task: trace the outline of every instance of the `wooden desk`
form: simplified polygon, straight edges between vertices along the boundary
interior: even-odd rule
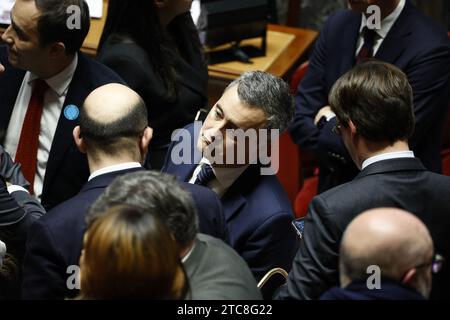
[[[295,28],[270,24],[268,26],[267,51],[267,56],[252,59],[253,64],[247,64],[239,62],[231,62],[214,65],[209,65],[209,86],[208,91],[210,107],[220,98],[226,86],[233,80],[246,71],[251,70],[262,70],[283,78],[288,81],[292,73],[302,60],[305,60],[305,54],[317,37],[319,32],[312,30]],[[255,39],[243,41],[243,44],[255,42]],[[275,53],[275,57],[270,55]]]
[[[102,18],[96,19],[92,18],[91,23],[90,30],[84,42],[82,47],[82,51],[89,55],[94,56],[97,54],[97,49],[100,39],[106,20],[107,13],[108,7],[108,0],[103,0],[103,13]]]

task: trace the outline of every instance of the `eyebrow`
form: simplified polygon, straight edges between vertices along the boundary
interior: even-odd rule
[[[239,128],[234,122],[227,118],[227,122],[231,124],[230,125],[231,129],[237,129]],[[221,112],[224,117],[225,117],[225,114],[222,108],[219,103],[216,103],[216,108]]]
[[[26,37],[26,33],[15,23],[11,12],[10,17],[10,19],[12,28],[17,32],[15,33],[18,33],[20,37]]]

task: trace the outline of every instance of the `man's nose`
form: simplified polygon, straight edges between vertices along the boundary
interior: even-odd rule
[[[8,27],[2,35],[1,38],[1,40],[9,45],[12,44],[13,41],[11,35],[10,37],[11,27],[12,26],[8,26]]]

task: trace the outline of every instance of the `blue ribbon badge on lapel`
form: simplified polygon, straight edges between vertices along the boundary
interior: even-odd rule
[[[76,120],[78,117],[80,112],[78,107],[76,105],[70,104],[72,105],[67,105],[64,109],[64,115],[66,119],[71,120]]]

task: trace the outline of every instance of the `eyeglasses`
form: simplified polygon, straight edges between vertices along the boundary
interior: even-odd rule
[[[445,258],[442,256],[438,254],[435,254],[431,261],[421,264],[415,266],[414,268],[421,268],[430,266],[432,267],[431,269],[433,274],[437,274],[442,268]]]
[[[340,123],[338,123],[332,128],[332,132],[337,135],[341,135],[341,127]]]

